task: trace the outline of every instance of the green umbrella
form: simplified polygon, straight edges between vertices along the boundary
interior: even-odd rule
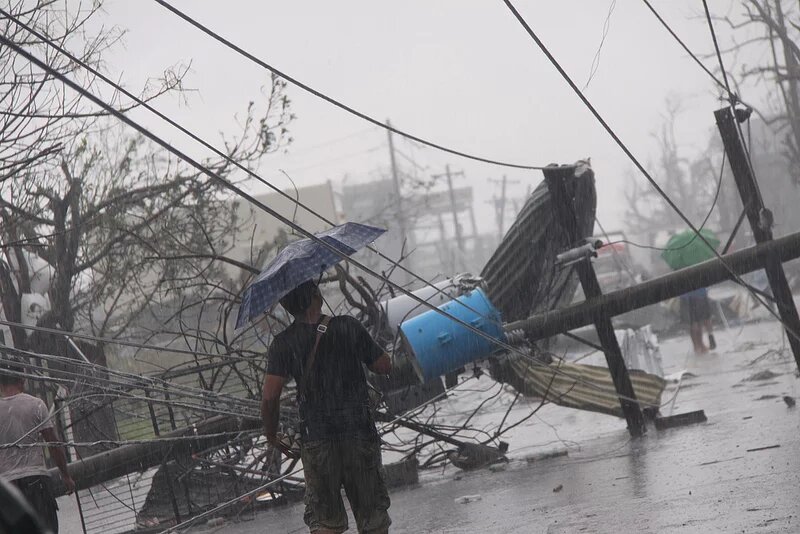
[[[673,235],[669,240],[661,256],[670,267],[674,270],[681,269],[714,258],[715,256],[714,252],[694,231],[686,230]],[[701,229],[700,233],[711,246],[715,249],[719,246],[720,240],[716,237],[714,233],[706,229]]]

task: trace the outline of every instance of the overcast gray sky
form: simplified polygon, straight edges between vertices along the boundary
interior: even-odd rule
[[[173,4],[273,65],[343,102],[380,119],[390,118],[396,127],[459,150],[499,160],[539,165],[591,157],[598,182],[600,219],[608,229],[624,226],[623,187],[633,166],[576,97],[500,0],[437,0],[309,2],[174,0]],[[585,93],[637,156],[646,162],[657,154],[650,133],[661,124],[665,98],[673,94],[683,98],[685,108],[677,132],[688,153],[704,148],[714,127],[713,110],[720,107],[716,85],[686,55],[639,0],[619,0],[612,14],[596,73]],[[258,98],[269,73],[208,38],[151,0],[106,0],[104,24],[128,28],[125,44],[108,56],[108,69],[134,88],[176,62],[193,62],[186,84],[196,90],[184,104],[174,97],[162,98],[156,105],[208,139],[218,140],[220,131],[235,131],[234,115]],[[389,167],[386,133],[296,88],[289,89],[297,119],[290,127],[295,141],[288,153],[269,156],[260,169],[263,176],[282,188],[290,185],[279,169],[285,169],[299,185],[342,180],[362,181]],[[517,7],[579,86],[586,84],[612,1],[517,1]],[[542,180],[541,172],[512,170],[474,162],[400,141],[397,148],[416,159],[421,174],[440,173],[446,163],[467,176],[457,183],[476,186],[478,213],[493,223],[488,201],[500,189],[485,180],[506,175],[517,182],[509,192],[514,196]],[[694,51],[708,53],[713,49],[701,2],[694,0],[654,0],[654,5]],[[140,112],[136,116],[183,147],[191,146]],[[716,14],[740,10],[737,2],[713,0],[708,4]],[[721,42],[729,42],[730,29],[718,25]]]

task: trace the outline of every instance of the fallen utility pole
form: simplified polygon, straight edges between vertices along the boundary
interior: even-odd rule
[[[262,423],[257,419],[245,419],[240,422],[235,418],[225,415],[220,415],[209,418],[194,425],[163,434],[152,441],[121,446],[68,464],[69,475],[76,481],[76,490],[85,489],[132,472],[142,472],[150,468],[161,465],[167,456],[176,456],[189,455],[197,451],[224,444],[232,439],[232,433],[259,429]],[[48,471],[53,481],[61,481],[55,468]],[[63,485],[59,483],[55,489],[58,496],[64,493]],[[196,439],[173,440],[169,438],[183,438],[192,436]]]
[[[163,434],[152,441],[125,445],[67,464],[70,475],[76,483],[76,490],[86,489],[133,472],[140,472],[164,464],[165,458],[187,456],[199,451],[222,445],[231,440],[232,434],[260,429],[262,423],[259,418],[245,418],[240,420],[226,415],[220,415],[201,421],[194,425]],[[399,419],[381,412],[376,412],[376,420],[393,423],[449,444],[474,455],[477,451],[484,455],[491,453],[496,457],[502,456],[502,451],[486,446],[482,446],[461,440],[420,423],[406,419]],[[57,468],[49,469],[49,475],[54,481],[60,481]],[[58,482],[54,488],[57,495],[63,495],[65,491],[62,483]],[[195,439],[174,440],[170,438],[185,438],[191,436]]]
[[[609,315],[599,313],[594,316],[593,320],[608,366],[630,434],[635,437],[641,436],[646,432],[644,418],[636,397],[630,377]],[[589,236],[580,235],[573,199],[575,194],[567,189],[575,172],[575,166],[552,166],[543,169],[546,184],[550,192],[554,211],[562,228],[567,234],[569,241],[575,246]],[[602,292],[588,253],[576,261],[574,267],[577,273],[584,293],[587,299],[602,299]]]
[[[732,107],[729,106],[715,111],[715,116],[735,181],[756,243],[764,243],[773,240],[772,230],[773,218],[771,213],[765,206],[752,168],[744,147],[737,122],[738,117]],[[765,259],[763,266],[782,321],[786,329],[789,343],[798,366],[800,368],[800,329],[800,318],[780,260],[773,254],[768,254]],[[745,117],[749,114],[749,110],[745,110]]]
[[[506,331],[524,330],[531,340],[545,339],[557,334],[593,324],[597,314],[616,316],[681,295],[690,291],[709,286],[731,279],[731,272],[740,275],[762,269],[770,257],[782,263],[800,257],[800,232],[722,256],[723,260],[713,259],[642,283],[635,286],[611,292],[575,305],[532,316],[506,325]]]

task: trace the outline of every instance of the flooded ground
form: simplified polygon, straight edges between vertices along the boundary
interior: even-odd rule
[[[660,432],[650,425],[646,437],[632,441],[621,419],[549,405],[508,436],[510,463],[498,468],[465,473],[449,465],[444,471],[423,473],[419,486],[392,492],[393,533],[469,532],[798,532],[800,505],[795,494],[800,484],[800,407],[790,408],[782,397],[800,397],[800,380],[796,375],[796,366],[777,323],[771,321],[735,327],[717,334],[719,349],[701,358],[689,354],[689,339],[677,338],[661,342],[666,375],[687,370],[673,404],[674,383],[664,393],[663,415],[704,409],[709,422]],[[201,533],[266,533],[303,532],[302,505],[296,504],[241,518],[222,525],[199,524],[190,531]],[[455,421],[494,390],[488,378],[473,381],[439,413]],[[513,395],[506,390],[479,417],[488,422],[503,415]],[[62,498],[62,532],[77,532],[71,502]],[[524,416],[535,404],[515,406],[508,421]],[[540,459],[551,452],[567,453],[550,459]]]

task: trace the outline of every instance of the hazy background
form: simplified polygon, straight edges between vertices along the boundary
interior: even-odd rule
[[[495,159],[526,164],[568,163],[590,156],[598,179],[598,217],[607,229],[625,228],[622,193],[633,166],[557,73],[502,2],[453,0],[386,2],[364,1],[321,2],[173,1],[175,5],[269,63],[337,99],[379,119],[390,118],[396,127],[455,149]],[[684,109],[676,125],[679,141],[692,153],[703,150],[715,128],[712,112],[721,105],[715,83],[689,58],[641,1],[519,1],[517,7],[580,87],[585,86],[608,19],[608,30],[586,95],[639,158],[645,163],[656,155],[657,146],[650,134],[661,126],[666,98],[680,98]],[[193,92],[160,98],[155,105],[207,139],[218,142],[221,132],[234,132],[236,113],[241,115],[249,100],[258,101],[268,73],[188,25],[152,1],[110,0],[105,3],[106,23],[128,29],[123,46],[114,48],[106,57],[108,70],[134,89],[175,63],[192,62],[186,84]],[[294,87],[289,88],[297,118],[289,127],[295,142],[284,152],[264,158],[261,175],[283,189],[291,185],[278,169],[284,169],[300,187],[329,180],[356,182],[388,175],[389,161],[386,133]],[[422,178],[443,171],[445,163],[466,174],[455,185],[474,185],[479,220],[494,223],[491,196],[499,194],[499,185],[486,179],[509,176],[509,197],[521,196],[529,185],[539,184],[542,172],[514,170],[470,161],[397,139],[397,150],[416,161],[416,167],[401,156],[399,163]],[[653,1],[654,5],[694,52],[706,54],[714,50],[700,1]],[[205,152],[147,116],[146,110],[133,115],[194,155],[203,156]],[[710,1],[710,8],[717,16],[742,11],[739,2]],[[722,45],[729,43],[731,30],[721,23],[716,26]],[[758,88],[744,88],[743,97],[758,102]],[[708,56],[704,61],[714,71],[716,59]]]

